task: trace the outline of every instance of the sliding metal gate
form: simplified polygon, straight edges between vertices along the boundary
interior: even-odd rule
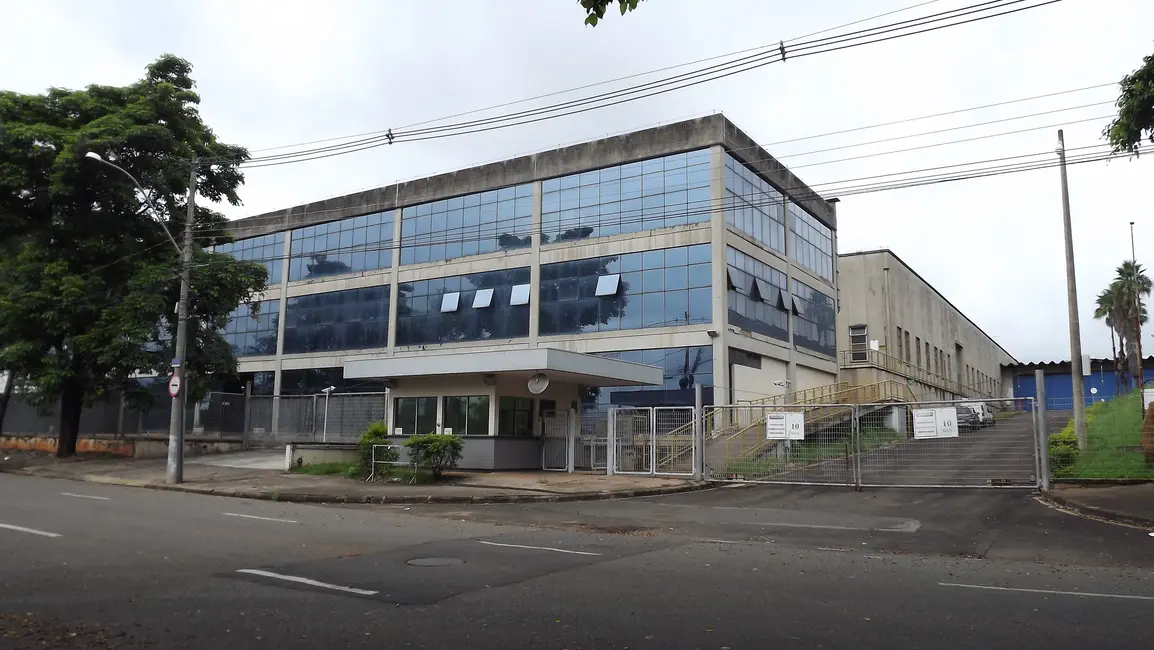
[[[698,450],[694,407],[619,407],[609,410],[609,455],[608,464],[613,473],[626,474],[691,476],[695,472]]]

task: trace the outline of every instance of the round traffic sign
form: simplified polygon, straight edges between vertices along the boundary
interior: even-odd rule
[[[175,398],[179,395],[181,387],[181,378],[177,375],[173,375],[168,382],[168,391],[171,397]]]

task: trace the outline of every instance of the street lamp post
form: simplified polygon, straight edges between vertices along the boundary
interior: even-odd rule
[[[329,410],[329,399],[332,392],[336,390],[336,386],[330,386],[320,391],[325,394],[325,411],[323,423],[322,438],[322,442],[327,442],[327,429]]]
[[[189,300],[190,295],[193,228],[195,213],[195,200],[197,188],[197,165],[194,160],[190,174],[186,218],[184,226],[184,246],[178,244],[142,185],[128,171],[93,152],[87,152],[85,157],[117,170],[133,181],[153,213],[154,218],[159,221],[180,256],[181,282],[174,358],[172,362],[174,385],[170,384],[172,399],[166,479],[167,484],[178,484],[183,482],[184,400],[187,389],[185,378],[185,356],[187,347]]]

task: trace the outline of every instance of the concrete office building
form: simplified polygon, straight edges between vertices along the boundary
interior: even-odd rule
[[[922,399],[955,399],[1014,395],[1012,384],[1004,379],[1005,366],[1018,362],[993,339],[892,251],[884,249],[839,255],[841,302],[837,333],[842,380],[855,384],[897,380],[909,385],[915,398]]]
[[[542,415],[584,413],[583,421],[613,405],[693,405],[695,383],[703,386],[705,403],[733,403],[836,382],[836,219],[834,206],[820,198],[725,117],[714,115],[303,205],[232,222],[235,242],[217,250],[268,264],[270,279],[257,319],[238,309],[226,332],[256,395],[312,395],[331,384],[338,392],[390,389],[389,420],[394,432],[417,433],[448,430],[467,437],[465,465],[488,468],[539,467]],[[540,372],[550,380],[543,393],[531,393],[526,382]]]

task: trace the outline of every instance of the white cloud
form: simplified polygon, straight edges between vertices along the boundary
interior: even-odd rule
[[[26,3],[5,8],[9,24],[28,25],[0,41],[0,78],[7,89],[34,93],[50,86],[129,83],[158,55],[169,50],[194,62],[205,118],[222,138],[254,149],[388,128],[786,39],[901,6],[902,0],[868,3],[834,0],[804,4],[782,0],[652,0],[624,19],[614,15],[595,29],[585,28],[576,1],[512,3],[495,0],[443,0],[434,3],[351,1],[337,3],[211,0],[193,6],[142,0],[104,3]],[[558,120],[464,137],[385,147],[348,156],[250,171],[236,217],[718,110],[761,143],[1119,80],[1154,49],[1146,28],[1154,19],[1154,5],[1143,0],[1104,2],[1066,2],[989,21],[838,53],[802,58],[678,92]],[[841,250],[891,247],[1020,360],[1068,357],[1064,269],[1057,169],[846,198],[839,206]],[[1129,252],[1128,221],[1137,221],[1139,261],[1151,259],[1153,222],[1146,217],[1148,162],[1121,161],[1071,167],[1070,178],[1084,347],[1096,357],[1110,354],[1105,327],[1090,320],[1094,296]],[[1111,88],[884,129],[769,147],[790,166],[1103,115],[1109,106],[873,146],[792,158],[791,154],[1114,98]],[[1011,136],[796,170],[810,184],[1054,149],[1054,128]],[[1068,147],[1098,144],[1103,120],[1068,126]],[[967,4],[948,0],[892,17],[897,20]],[[41,39],[47,29],[54,37],[46,53]]]

